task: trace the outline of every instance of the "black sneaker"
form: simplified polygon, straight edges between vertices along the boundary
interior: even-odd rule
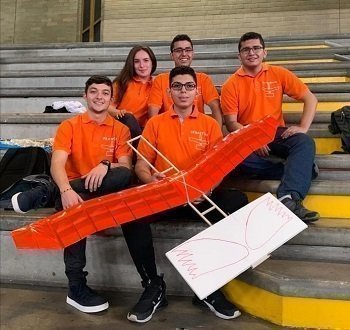
[[[0,194],[0,208],[13,209],[12,198],[14,195],[18,195],[23,192],[29,191],[39,186],[44,186],[48,189],[45,194],[47,197],[46,199],[42,199],[37,207],[34,203],[34,207],[31,208],[46,206],[51,206],[48,204],[53,204],[52,202],[55,198],[55,194],[58,194],[58,189],[51,179],[51,177],[45,174],[38,174],[25,177],[19,180],[14,183]],[[27,202],[24,203],[24,209],[18,205],[17,197],[13,199],[16,206],[16,212],[23,213]]]
[[[201,301],[196,295],[192,301],[193,305],[201,307],[208,309],[209,308],[217,317],[228,320],[229,319],[233,319],[239,317],[241,313],[236,306],[227,300],[223,293],[219,289]]]
[[[164,281],[162,275],[154,280],[146,282],[142,281],[142,285],[145,289],[138,302],[128,314],[127,317],[128,320],[134,322],[143,323],[149,321],[152,317],[155,311],[160,308],[168,305],[165,295],[166,291],[166,285]]]
[[[95,291],[90,288],[85,284],[82,284],[78,286],[70,287],[66,300],[67,304],[71,305],[80,311],[87,313],[96,313],[108,309],[109,305],[108,301],[104,298],[98,295]]]
[[[297,216],[305,223],[317,221],[320,217],[320,216],[318,212],[309,210],[304,207],[301,199],[293,198],[289,195],[281,198],[280,201]]]
[[[12,196],[11,200],[12,206],[15,212],[20,213],[25,213],[32,209],[36,209],[47,205],[51,198],[50,190],[48,186],[44,184],[38,184],[36,187],[24,192],[19,192]]]

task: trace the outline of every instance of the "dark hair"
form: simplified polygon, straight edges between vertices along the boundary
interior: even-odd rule
[[[197,79],[195,71],[191,67],[187,66],[180,66],[174,68],[170,71],[169,80],[169,86],[170,86],[172,82],[174,77],[178,75],[185,75],[187,74],[193,77],[195,83],[197,84]]]
[[[93,75],[86,81],[85,86],[85,95],[87,92],[89,87],[93,84],[104,84],[110,87],[111,91],[111,97],[113,94],[112,81],[106,76],[97,75]]]
[[[134,63],[134,58],[137,53],[142,50],[146,52],[149,56],[152,62],[152,66],[151,75],[154,73],[157,67],[157,61],[155,56],[153,52],[150,47],[143,45],[135,45],[130,51],[126,59],[124,66],[117,77],[114,79],[113,83],[117,83],[118,87],[118,94],[115,101],[118,107],[121,102],[126,91],[129,83],[131,79],[135,76]]]
[[[173,49],[175,42],[182,41],[186,41],[190,42],[192,49],[193,47],[193,43],[190,37],[186,34],[178,34],[180,35],[176,35],[173,39],[170,46],[170,52],[173,52]]]
[[[241,49],[241,43],[246,41],[248,40],[255,39],[259,39],[260,42],[263,48],[265,48],[265,45],[264,40],[261,34],[254,32],[248,32],[244,34],[240,37],[240,38],[238,46],[238,51],[242,50]]]

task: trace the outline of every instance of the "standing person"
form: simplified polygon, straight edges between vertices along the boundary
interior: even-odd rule
[[[219,97],[217,90],[210,77],[207,74],[196,72],[197,80],[197,94],[195,99],[195,103],[198,109],[202,113],[204,113],[204,104],[208,105],[211,109],[213,118],[217,121],[220,127],[222,126],[222,118]],[[149,117],[152,117],[157,114],[171,109],[173,102],[168,92],[169,86],[169,72],[160,74],[154,80],[148,104]],[[170,58],[174,61],[175,67],[184,66],[191,66],[194,54],[193,45],[192,41],[188,35],[184,34],[180,34],[175,36],[170,45]]]
[[[148,102],[152,84],[152,75],[155,71],[157,67],[157,60],[152,50],[147,46],[137,45],[130,50],[123,68],[117,77],[113,80],[113,91],[114,99],[109,108],[109,113],[118,119],[130,128],[132,137],[140,135],[141,131],[132,123],[131,114],[135,117],[141,129],[144,127],[148,118]]]
[[[195,165],[197,160],[218,141],[222,138],[221,128],[214,119],[201,113],[194,104],[197,91],[197,77],[193,69],[188,66],[180,66],[171,70],[169,77],[169,92],[174,103],[170,110],[152,118],[148,121],[142,135],[166,157],[180,170],[185,170]],[[142,284],[145,289],[138,302],[128,314],[127,318],[131,321],[140,323],[149,321],[155,311],[159,308],[167,305],[166,294],[166,286],[162,276],[157,275],[152,236],[149,223],[139,221],[124,226],[124,236],[136,267],[142,279]],[[208,308],[221,318],[228,319],[237,317],[241,314],[238,309],[226,299],[222,292],[218,290],[202,301],[198,297],[194,297],[193,304]],[[225,213],[231,213],[243,206],[247,203],[247,197],[242,193],[236,190],[222,190],[218,188],[212,192],[211,198]],[[163,171],[170,166],[144,141],[140,140],[138,150],[159,172]],[[154,173],[146,161],[139,157],[135,167],[136,174],[143,183],[149,183],[163,179],[166,175],[159,173]],[[203,197],[194,202],[201,211],[208,209],[209,203],[204,201]],[[209,220],[216,221],[221,219],[222,215],[208,213]],[[186,206],[191,217],[195,213],[190,207]],[[161,214],[160,218],[169,217],[169,211]],[[181,207],[176,209],[175,213],[185,208]]]
[[[302,203],[310,187],[312,178],[317,175],[314,168],[315,146],[314,141],[306,134],[311,124],[315,114],[317,103],[317,99],[303,82],[287,69],[262,63],[267,54],[263,37],[258,33],[250,32],[243,35],[240,39],[238,48],[241,67],[222,85],[221,102],[225,123],[229,132],[235,131],[245,125],[261,119],[268,114],[280,122],[280,126],[277,131],[274,141],[258,150],[250,156],[239,166],[239,170],[244,173],[251,174],[273,179],[282,179],[277,191],[277,197],[304,222],[318,221],[319,213],[306,209]],[[303,111],[300,123],[289,127],[285,127],[282,110],[283,93],[303,103]],[[264,158],[271,154],[278,155],[286,160],[284,165],[280,163],[274,163]]]

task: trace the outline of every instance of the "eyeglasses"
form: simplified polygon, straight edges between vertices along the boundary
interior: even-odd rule
[[[261,46],[254,46],[252,47],[246,47],[241,49],[240,52],[241,53],[246,54],[244,55],[248,55],[252,50],[254,54],[260,53],[259,52],[263,49],[265,48]]]
[[[188,82],[184,84],[183,84],[179,82],[175,82],[171,84],[171,89],[177,91],[181,91],[185,86],[185,90],[188,91],[192,91],[196,88],[196,84],[192,82]]]
[[[172,52],[178,54],[182,54],[184,51],[185,53],[186,54],[190,53],[194,50],[190,47],[186,47],[188,48],[176,48],[172,50]]]

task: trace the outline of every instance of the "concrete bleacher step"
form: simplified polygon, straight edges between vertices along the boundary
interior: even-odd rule
[[[6,57],[0,58],[0,62],[2,66],[3,73],[7,71],[22,70],[51,70],[66,69],[76,70],[78,69],[93,70],[97,68],[107,70],[120,70],[123,66],[126,58],[126,54],[118,54],[116,49],[116,54],[101,55],[93,55],[89,54],[83,55],[73,56],[69,54],[63,54],[59,56],[46,56],[40,55],[36,56]],[[338,56],[345,56],[350,55],[350,47],[336,47],[332,48],[325,48],[306,50],[289,50],[287,54],[285,50],[274,50],[273,48],[269,51],[268,62],[281,63],[287,61],[295,62],[299,61],[312,61],[316,62],[325,61],[332,61],[343,60]],[[224,65],[239,64],[238,56],[238,52],[226,51],[216,51],[214,52],[195,52],[193,65],[207,65],[211,66],[216,65]],[[172,66],[168,48],[163,52],[159,52],[155,54],[157,58],[158,68],[162,68]]]
[[[62,55],[81,56],[88,55],[92,56],[97,55],[111,55],[122,54],[126,55],[136,42],[98,42],[94,43],[64,43],[34,44],[20,44],[2,45],[0,52],[2,58],[19,56],[23,57],[30,56],[34,57],[43,56],[53,56]],[[285,50],[292,51],[297,50],[302,51],[316,49],[326,49],[334,47],[349,47],[349,34],[331,34],[322,36],[309,35],[286,37],[272,37],[266,38],[266,45],[269,50]],[[239,38],[208,38],[204,39],[193,39],[194,46],[196,52],[211,51],[227,51],[236,52]],[[142,41],[142,43],[151,47],[155,53],[169,53],[169,41]]]
[[[4,113],[42,113],[47,105],[51,105],[54,101],[78,101],[84,104],[85,102],[82,96],[84,90],[80,89],[76,96],[60,97],[57,95],[45,96],[45,92],[43,89],[43,95],[34,96],[20,97],[20,95],[11,97],[4,96],[0,98],[0,107]],[[317,111],[324,111],[329,113],[342,107],[350,104],[349,102],[319,102],[317,106]],[[282,106],[284,112],[302,112],[302,104],[299,102],[291,102],[286,100],[286,101]]]
[[[4,109],[1,115],[0,122],[2,127],[1,136],[2,139],[18,138],[43,139],[49,138],[54,136],[58,124],[63,120],[73,115],[69,114],[51,114],[47,113],[43,114],[46,105],[52,104],[48,102],[41,105],[40,113],[4,112]],[[314,121],[310,128],[309,133],[315,140],[317,148],[317,153],[330,153],[336,150],[340,150],[340,139],[338,135],[332,135],[328,129],[328,125],[330,122],[330,112],[323,111],[316,114]],[[298,123],[302,112],[290,111],[285,113],[286,123],[289,124]],[[38,126],[40,124],[40,130],[33,128]],[[83,99],[79,99],[84,104]]]
[[[340,219],[323,219],[305,230],[274,253],[273,258],[284,258],[267,260],[256,268],[245,272],[225,287],[226,294],[239,306],[249,313],[281,325],[313,327],[339,326],[349,319],[345,311],[349,306],[350,292],[350,281],[348,276],[350,269],[350,246],[348,238],[350,227],[350,223]],[[1,258],[2,262],[1,277],[3,283],[8,283],[55,286],[66,286],[66,279],[64,273],[62,251],[34,250],[15,250],[9,230],[17,228],[50,214],[54,210],[42,209],[24,214],[17,214],[11,211],[0,211]],[[91,285],[111,289],[139,291],[140,286],[139,279],[129,255],[120,228],[114,228],[88,238],[87,259],[88,278]],[[164,272],[169,294],[192,295],[191,291],[163,254],[207,227],[201,220],[193,221],[177,220],[173,219],[152,224],[152,229],[159,271]],[[338,306],[334,312],[338,317],[328,319],[327,323],[320,325],[313,309],[297,325],[291,315],[299,302],[302,306],[314,304],[316,300],[318,310]],[[331,250],[332,245],[339,253],[338,257],[335,250]],[[300,248],[301,258],[298,254],[298,246]],[[332,256],[337,259],[331,260]]]
[[[350,242],[349,238],[350,232],[350,223],[349,219],[340,219],[322,218],[318,221],[309,225],[308,229],[304,231],[279,248],[272,253],[272,259],[297,260],[305,260],[329,262],[350,263]]]
[[[72,97],[45,96],[27,97],[0,97],[0,106],[1,112],[6,113],[20,113],[24,114],[43,113],[46,106],[50,106],[53,102],[58,101],[78,101],[83,104],[85,103],[82,93],[80,95]]]
[[[313,183],[304,205],[320,212],[323,218],[273,253],[272,258],[230,282],[226,288],[227,295],[247,312],[283,326],[322,328],[345,328],[350,322],[349,242],[350,210],[350,188],[349,184],[350,160],[349,155],[317,155],[316,161],[320,168],[319,178]],[[45,138],[53,135],[58,123],[68,115],[43,115],[44,107],[58,100],[82,100],[83,85],[90,74],[104,74],[114,78],[122,64],[123,59],[135,43],[85,43],[79,44],[17,45],[1,47],[0,52],[0,95],[2,138],[23,132],[23,137],[28,137],[35,132]],[[268,40],[269,60],[280,63],[305,80],[319,99],[318,112],[309,133],[316,137],[317,153],[328,153],[334,150],[339,150],[340,140],[338,136],[331,136],[327,129],[330,113],[350,102],[350,57],[348,52],[350,45],[350,35],[314,37],[305,36],[291,40],[272,38]],[[37,285],[66,286],[66,279],[64,274],[62,251],[19,251],[15,249],[9,231],[54,212],[48,208],[19,215],[11,211],[0,211],[0,235],[1,281],[8,283],[24,283]],[[108,289],[112,288],[140,291],[140,281],[129,255],[119,227],[89,237],[87,250],[89,283]],[[176,219],[152,224],[152,228],[159,271],[165,273],[169,294],[192,295],[190,289],[166,259],[164,253],[207,227],[202,221],[181,221]],[[237,39],[210,39],[194,41],[197,59],[193,62],[195,70],[209,73],[218,87],[240,66],[237,60]],[[267,191],[275,192],[278,182],[246,180],[241,182],[241,188],[248,191],[249,198],[253,199]],[[167,42],[148,42],[159,57],[158,73],[169,70],[174,65],[168,60],[169,46]],[[288,123],[296,123],[300,117],[301,106],[285,96],[283,107]],[[53,66],[62,64],[61,59],[66,59],[64,70]],[[80,63],[75,61],[79,55],[83,59]],[[230,181],[230,186],[235,185],[237,181]],[[68,65],[77,63],[71,70]],[[36,65],[44,65],[40,71]]]
[[[52,105],[48,102],[42,104],[42,108],[37,109],[38,113],[5,112],[2,110],[0,121],[2,127],[1,136],[2,139],[18,138],[43,139],[49,138],[54,136],[58,124],[63,120],[73,115],[69,114],[43,114],[46,105]],[[310,128],[309,133],[315,140],[318,154],[327,154],[337,150],[341,150],[340,145],[340,140],[339,135],[332,135],[328,129],[328,125],[330,122],[330,112],[324,111],[316,113],[314,121]],[[301,115],[301,111],[285,111],[286,124],[293,124],[298,122]],[[33,128],[40,124],[40,130]],[[84,101],[79,97],[78,100],[84,104]],[[50,101],[54,101],[54,99],[50,99]],[[27,105],[22,103],[24,107]]]
[[[89,72],[85,71],[78,76],[64,76],[61,72],[59,76],[47,76],[48,72],[45,72],[45,76],[39,76],[36,72],[36,81],[35,88],[43,89],[50,88],[58,90],[63,89],[78,89],[80,90],[89,76]],[[306,83],[314,94],[328,93],[343,93],[349,95],[350,87],[350,82],[333,82],[331,83]],[[25,89],[33,89],[33,77],[26,77],[22,72],[22,77],[1,78],[1,90],[2,96],[6,96],[3,91],[4,90],[13,88],[17,90],[22,88]]]
[[[350,181],[319,180],[317,179],[312,182],[310,190],[304,201],[304,205],[309,209],[318,211],[322,217],[340,218],[349,219],[350,221]],[[276,180],[258,180],[239,178],[230,178],[226,180],[225,185],[229,187],[234,187],[246,192],[250,200],[252,200],[267,192],[275,193],[280,182]]]
[[[89,70],[87,67],[81,69],[75,68],[70,70],[66,68],[57,68],[51,71],[46,69],[38,70],[32,69],[32,64],[25,70],[21,69],[8,71],[3,70],[0,76],[2,88],[15,87],[13,82],[18,81],[19,87],[24,86],[30,87],[33,85],[31,79],[35,76],[38,80],[39,86],[41,81],[46,81],[50,83],[46,87],[56,86],[51,83],[51,79],[57,79],[57,86],[66,87],[81,87],[81,83],[84,83],[89,76],[95,74],[103,74],[114,78],[120,70],[109,67],[105,68],[101,65],[96,65]],[[308,76],[312,76],[310,72],[314,72],[314,76],[318,76],[323,75],[327,77],[327,70],[334,72],[341,72],[346,74],[344,76],[349,77],[349,73],[350,65],[350,61],[344,61],[333,63],[307,63],[283,64],[283,66],[291,70],[297,75],[301,77],[303,72],[309,71]],[[232,65],[197,65],[194,63],[192,67],[199,72],[205,72],[211,76],[215,84],[219,86],[234,72],[240,67],[239,63]],[[156,74],[163,72],[167,72],[172,69],[173,64],[169,62],[169,65],[162,67],[158,67]],[[61,84],[65,81],[61,79],[66,77],[66,84]]]
[[[48,82],[47,87],[81,87],[81,82],[85,82],[88,77],[93,74],[100,74],[108,76],[114,79],[118,72],[110,69],[105,69],[96,67],[92,70],[60,70],[51,72],[46,70],[36,71],[15,71],[3,72],[1,76],[2,88],[15,87],[14,82],[18,81],[18,88],[23,86],[30,87],[38,87],[45,86],[42,82]],[[349,74],[344,71],[344,69],[337,69],[329,71],[323,69],[310,71],[309,70],[308,74],[304,71],[295,70],[294,72],[302,79],[304,79],[307,84],[311,83],[311,88],[315,88],[315,80],[313,83],[312,79],[318,78],[317,83],[331,83],[337,86],[346,86],[349,81]],[[230,75],[237,70],[239,66],[237,64],[232,71],[230,67],[223,70],[213,70],[209,67],[199,67],[193,66],[194,70],[208,73],[219,90],[221,89],[221,86]],[[171,70],[173,66],[170,66],[165,69],[158,69],[155,73],[167,72]],[[327,82],[327,78],[331,78],[336,76],[339,81],[333,81]],[[28,84],[32,78],[38,79],[37,84]],[[51,85],[51,79],[57,79],[57,85]],[[323,85],[325,89],[329,85]],[[66,81],[61,79],[66,78]],[[350,68],[350,61],[349,63],[349,70]],[[23,82],[20,81],[24,78]]]
[[[273,258],[304,259],[341,262],[350,262],[350,240],[348,239],[350,232],[350,219],[322,218],[319,221],[309,224],[308,228],[292,239],[272,254]],[[199,219],[169,219],[157,222],[152,224],[153,236],[158,239],[164,238],[185,241],[208,227],[207,225]],[[0,231],[8,232],[31,223],[55,212],[55,209],[38,209],[25,214],[18,214],[10,210],[0,210]],[[122,236],[119,226],[105,230],[95,236],[108,237],[117,237]],[[316,250],[321,247],[338,249],[339,254],[334,253],[331,257]],[[306,252],[304,255],[301,247],[308,247],[312,250]],[[302,254],[295,254],[295,248],[299,248]]]
[[[0,60],[0,64],[24,63],[43,63],[76,62],[102,62],[110,60],[112,56],[115,62],[124,62],[128,52],[121,52],[119,47],[108,47],[109,43],[100,45],[100,54],[91,54],[90,50],[86,53],[81,53],[82,46],[79,49],[79,54],[72,54],[70,49],[66,49],[66,51],[59,53],[57,49],[52,49],[51,56],[45,52],[41,52],[34,54],[32,52],[27,54],[22,52],[21,56],[17,57],[3,49],[0,52],[1,56]],[[269,55],[273,60],[287,59],[294,60],[299,58],[310,59],[329,59],[334,57],[334,55],[350,55],[350,46],[317,47],[308,49],[306,48],[294,49],[292,48],[274,47],[267,41],[266,45]],[[199,60],[215,59],[216,60],[237,58],[239,54],[237,49],[233,51],[225,49],[221,43],[214,51],[202,50],[198,51],[194,47],[195,58]],[[157,60],[162,61],[169,60],[170,50],[168,46],[162,48],[158,47],[155,53]],[[59,58],[57,58],[57,54],[60,54]],[[61,47],[64,48],[64,43]],[[19,55],[18,50],[16,55]],[[108,54],[106,51],[108,48]]]
[[[336,263],[293,260],[267,260],[256,268],[245,272],[226,286],[226,293],[237,305],[247,312],[280,325],[295,327],[327,329],[348,329],[350,322],[350,283],[348,274],[350,273],[350,263]]]

